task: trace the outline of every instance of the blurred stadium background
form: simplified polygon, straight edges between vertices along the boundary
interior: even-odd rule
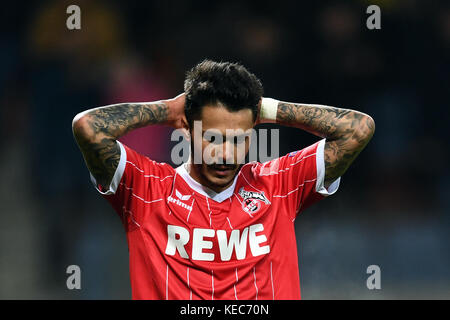
[[[0,178],[0,299],[127,299],[131,298],[126,238],[120,220],[92,186],[81,155],[72,137],[71,121],[75,114],[88,108],[125,101],[149,101],[172,97],[182,91],[185,71],[205,58],[239,61],[260,77],[265,87],[265,95],[287,101],[318,103],[358,109],[374,117],[377,128],[374,138],[344,177],[339,193],[304,212],[296,221],[302,294],[303,299],[450,299],[450,180],[448,143],[450,64],[450,7],[448,1],[387,0],[381,1],[261,1],[250,3],[239,1],[77,1],[20,1],[3,4],[0,14]],[[158,161],[170,162],[170,130],[161,126],[137,130],[122,139],[132,147]],[[281,133],[281,154],[300,149],[318,139],[296,129],[282,128]],[[82,271],[82,290],[66,289],[66,266],[78,264]],[[66,7],[76,3],[81,9],[81,30],[71,31],[66,28]],[[366,9],[372,3],[382,7],[381,30],[368,30]],[[368,290],[366,269],[371,263],[381,267],[381,290]]]

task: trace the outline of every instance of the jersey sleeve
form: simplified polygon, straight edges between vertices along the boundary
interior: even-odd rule
[[[91,181],[96,189],[111,205],[118,214],[127,231],[129,231],[140,226],[144,218],[146,206],[163,199],[164,189],[160,181],[171,176],[171,167],[164,163],[158,163],[139,153],[118,141],[117,142],[121,151],[120,159],[112,180],[107,189],[98,184],[94,176],[90,173]]]
[[[336,192],[340,183],[340,177],[333,182],[327,187],[325,187],[325,165],[324,156],[325,138],[301,150],[292,152],[282,157],[264,163],[260,171],[260,176],[266,176],[273,187],[272,201],[286,201],[289,217],[293,220],[302,211],[314,203]]]

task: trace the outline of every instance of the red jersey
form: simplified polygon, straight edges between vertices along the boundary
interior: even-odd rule
[[[176,168],[164,163],[158,163],[140,154],[119,142],[121,153],[120,162],[108,190],[102,190],[90,176],[97,189],[110,203],[121,218],[126,230],[129,252],[129,265],[133,299],[226,299],[230,300],[287,299],[300,299],[300,287],[294,222],[298,214],[312,204],[337,190],[340,179],[336,180],[327,190],[324,186],[324,150],[325,138],[308,147],[265,163],[251,162],[242,166],[230,187],[218,194],[195,181],[186,170],[185,165]]]

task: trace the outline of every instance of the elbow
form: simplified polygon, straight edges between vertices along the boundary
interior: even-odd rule
[[[370,137],[372,137],[375,131],[375,123],[374,119],[370,116],[369,115],[365,115],[364,119],[363,124],[364,129]]]
[[[355,134],[356,136],[358,141],[364,144],[366,144],[370,141],[373,136],[375,132],[375,122],[373,118],[371,116],[364,114],[360,122],[360,124],[356,130]]]
[[[375,131],[375,122],[373,118],[371,116],[367,115],[366,116],[366,125],[365,125],[367,129],[368,133],[369,139],[374,135]]]
[[[85,139],[89,137],[89,128],[88,117],[85,112],[81,112],[74,117],[72,121],[72,131],[74,136],[78,141],[80,137]]]

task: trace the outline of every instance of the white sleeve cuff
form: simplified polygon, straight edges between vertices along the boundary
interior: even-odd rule
[[[91,181],[98,192],[104,195],[108,195],[115,194],[117,190],[119,184],[124,172],[126,164],[126,151],[123,145],[117,140],[117,144],[119,145],[121,154],[120,155],[120,160],[113,177],[109,187],[108,190],[104,191],[99,190],[97,181],[96,180],[94,176],[93,176],[91,172],[90,175]]]
[[[334,181],[331,184],[327,189],[324,184],[325,176],[325,168],[324,151],[325,143],[326,139],[322,139],[319,143],[316,152],[316,163],[317,173],[316,188],[316,192],[317,192],[324,196],[328,196],[334,194],[338,189],[340,184],[341,176]]]

